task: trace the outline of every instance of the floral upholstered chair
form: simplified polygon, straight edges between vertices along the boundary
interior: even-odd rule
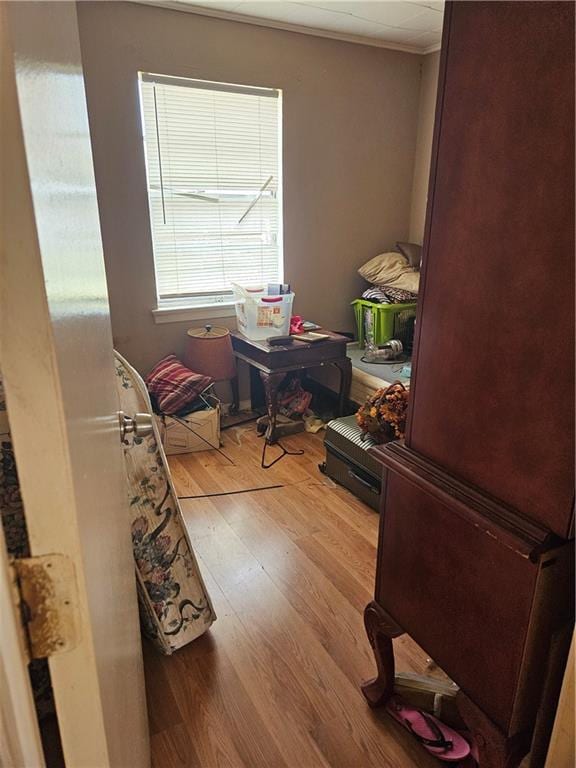
[[[153,434],[144,438],[129,434],[124,437],[124,454],[128,486],[130,517],[141,619],[145,633],[163,653],[168,654],[196,638],[208,629],[216,617],[188,537],[155,420]],[[142,412],[152,413],[152,408],[144,382],[136,371],[116,352],[116,379],[121,409],[127,414]]]

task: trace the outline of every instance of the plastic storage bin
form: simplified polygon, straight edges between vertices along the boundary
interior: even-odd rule
[[[263,340],[272,336],[285,336],[289,334],[294,293],[274,296],[265,295],[260,289],[254,290],[234,286],[235,296],[235,304],[238,330],[248,338],[255,340]]]
[[[413,331],[413,319],[416,314],[417,303],[385,304],[375,303],[363,299],[359,299],[352,302],[356,319],[358,340],[361,347],[365,346],[365,328],[366,312],[370,313],[375,345],[381,345],[394,338],[401,340],[406,346],[407,338]]]

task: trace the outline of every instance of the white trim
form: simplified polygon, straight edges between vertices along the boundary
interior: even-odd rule
[[[28,656],[21,621],[19,599],[14,572],[10,568],[3,529],[0,524],[0,612],[2,619],[0,628],[0,764],[8,766],[34,766],[44,768],[45,764],[33,695],[28,672]]]
[[[424,49],[414,45],[390,42],[383,39],[348,33],[320,29],[271,19],[267,19],[213,8],[197,6],[181,0],[128,0],[128,2],[143,5],[149,5],[166,9],[206,16],[224,20],[249,24],[303,34],[342,41],[351,43],[421,55],[438,50],[440,46],[430,46]]]
[[[152,310],[155,324],[161,324],[177,322],[184,322],[190,320],[227,318],[236,316],[236,312],[234,303],[188,307],[160,307]]]
[[[426,55],[437,52],[441,50],[441,43],[437,43],[430,46],[429,46],[421,51],[422,55]]]
[[[214,81],[178,76],[173,76],[156,73],[139,72],[140,81],[154,84],[187,87],[212,91],[245,94],[279,99],[281,92],[279,89],[257,86],[250,86],[239,84]]]
[[[250,274],[260,272],[260,280],[283,283],[282,203],[282,94],[281,89],[168,75],[140,71],[138,75],[140,87],[140,103],[143,126],[149,208],[156,282],[156,305],[159,310],[232,303],[234,299],[233,283],[224,287],[222,283],[230,256],[226,253],[216,253],[219,243],[226,250],[225,242],[238,235],[234,248],[245,254],[235,280],[250,279]],[[201,178],[211,179],[220,151],[234,155],[231,182],[201,181],[199,189],[190,178],[191,187],[181,181],[193,164]],[[221,122],[228,123],[240,132],[240,145],[230,144],[230,133],[215,137],[215,144],[206,155],[202,150],[206,133],[216,132]],[[234,231],[261,199],[266,201],[252,225]],[[217,203],[211,207],[195,200],[186,204],[195,206],[191,211],[171,203],[179,195]],[[199,249],[191,244],[194,233],[206,236],[207,246]],[[212,105],[213,92],[220,92],[221,109],[214,111]],[[169,159],[170,135],[173,129],[176,155]],[[199,217],[192,230],[188,230],[190,215]],[[181,126],[191,122],[189,133],[181,133]],[[199,122],[194,120],[196,105],[202,114]],[[238,180],[244,177],[243,188],[238,188]],[[157,106],[157,90],[162,104],[163,108]],[[214,237],[220,231],[220,243]]]
[[[574,766],[574,745],[575,741],[574,734],[574,704],[575,670],[574,661],[575,647],[574,632],[564,674],[563,682],[557,707],[551,739],[545,764],[546,768],[557,768],[561,766]]]

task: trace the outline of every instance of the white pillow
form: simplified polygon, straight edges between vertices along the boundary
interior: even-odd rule
[[[419,272],[409,265],[408,259],[398,252],[387,252],[374,257],[358,269],[358,273],[366,280],[376,286],[387,286],[409,291],[413,293],[418,293],[419,285]]]

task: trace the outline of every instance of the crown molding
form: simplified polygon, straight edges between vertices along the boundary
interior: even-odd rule
[[[412,45],[390,42],[382,39],[315,28],[297,24],[235,13],[214,8],[199,6],[177,0],[126,0],[133,4],[150,6],[230,21],[242,23],[335,40],[418,55],[424,55],[441,49],[439,44],[423,48]]]
[[[426,55],[437,52],[441,50],[441,45],[442,44],[438,43],[427,47],[421,50],[420,52],[422,55]]]

